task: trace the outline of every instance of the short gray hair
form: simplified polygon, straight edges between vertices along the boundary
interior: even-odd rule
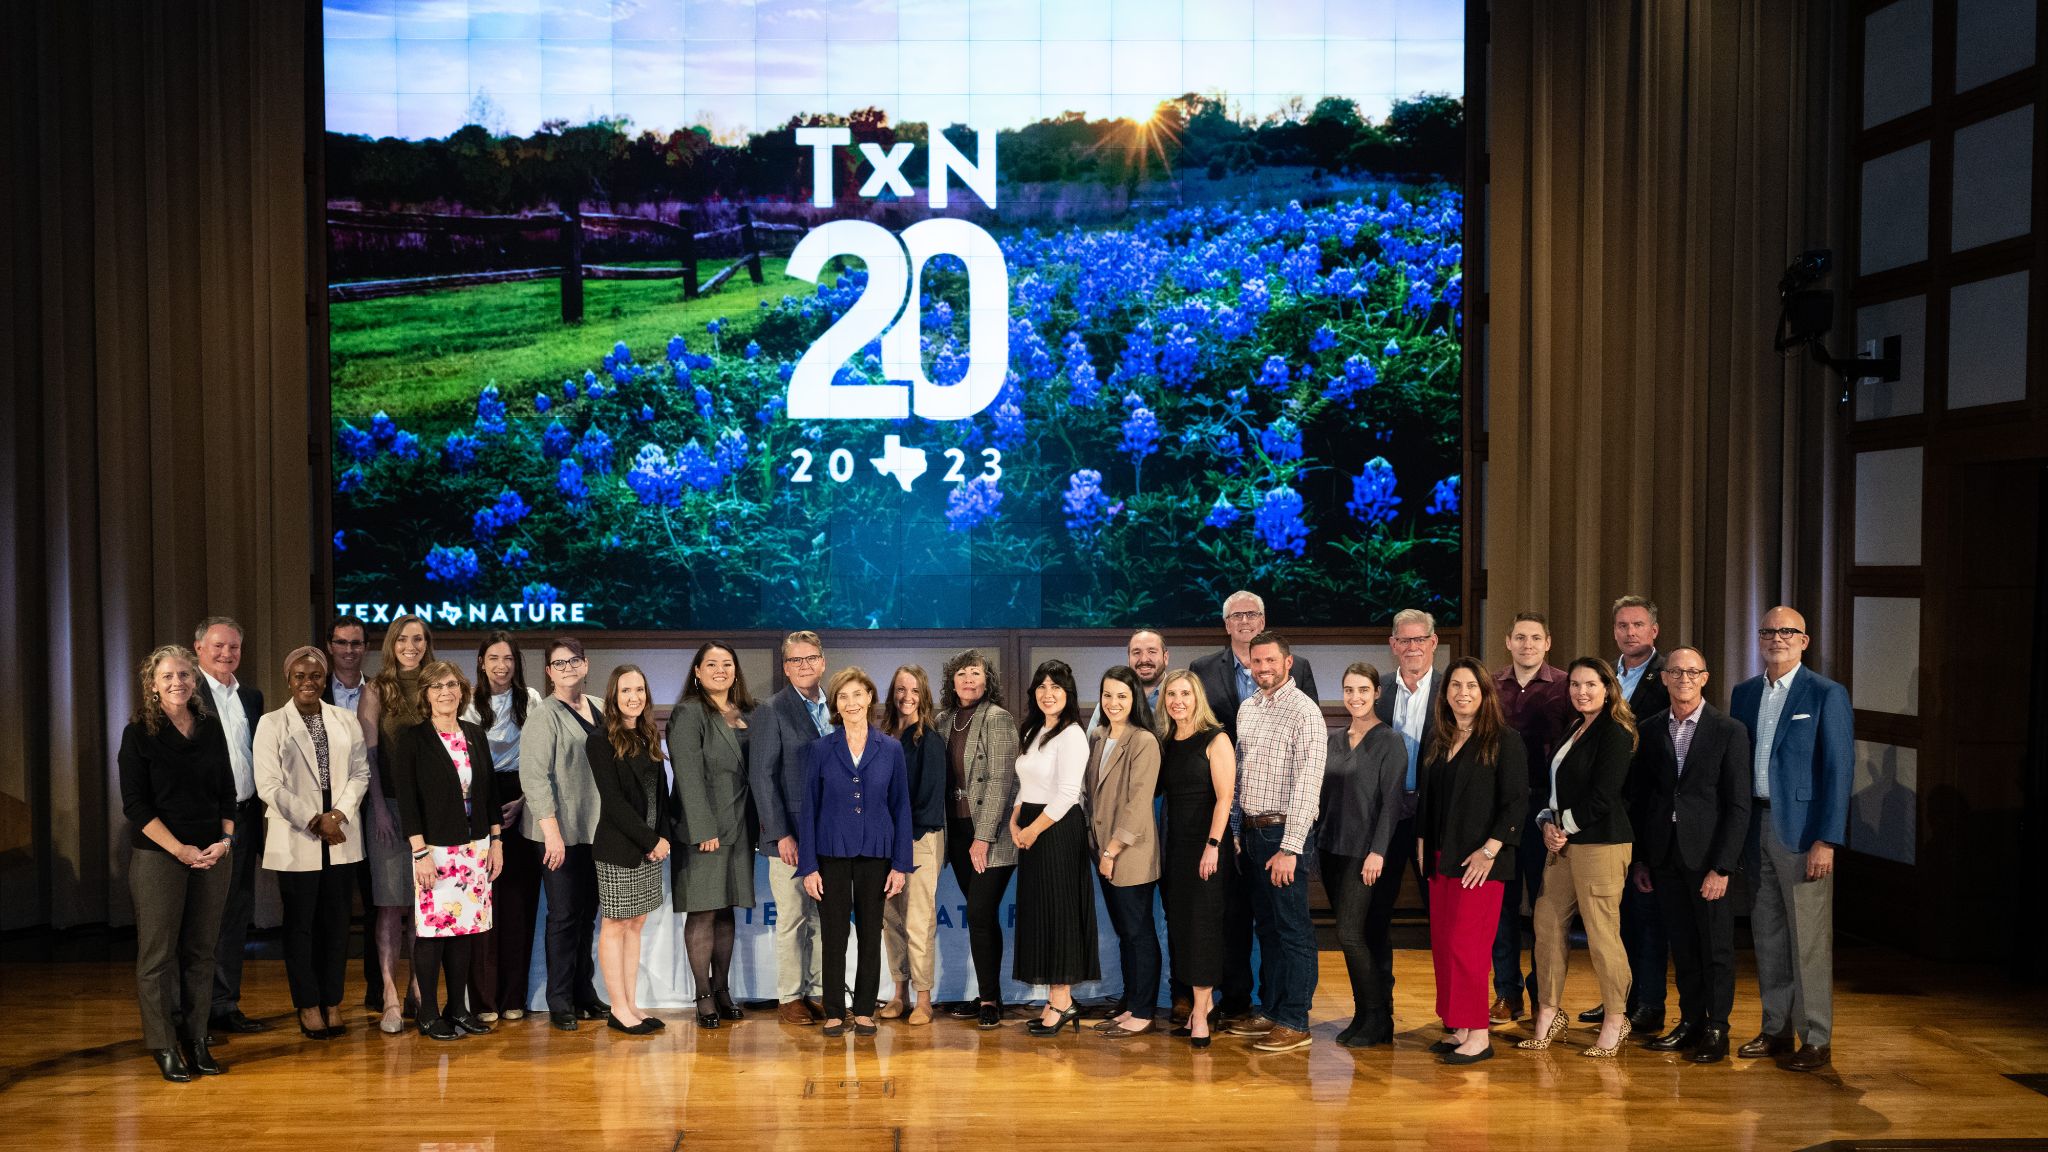
[[[1226,596],[1222,604],[1223,613],[1227,616],[1229,604],[1239,600],[1250,600],[1263,616],[1265,609],[1265,605],[1262,597],[1252,591],[1240,589]]]
[[[1433,616],[1425,611],[1411,608],[1398,611],[1393,618],[1391,628],[1396,630],[1405,624],[1420,623],[1426,628],[1425,635],[1434,635],[1436,631],[1436,623]]]
[[[221,626],[233,629],[239,639],[244,637],[244,628],[234,619],[227,616],[210,616],[200,621],[194,630],[194,648],[204,643],[205,637],[214,627]]]
[[[1655,602],[1641,595],[1631,594],[1619,597],[1613,602],[1610,612],[1610,621],[1623,610],[1632,607],[1641,607],[1647,612],[1653,625],[1658,622],[1658,608]]]

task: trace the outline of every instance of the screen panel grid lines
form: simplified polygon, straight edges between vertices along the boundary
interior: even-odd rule
[[[784,2],[777,0],[339,0],[324,7],[334,607],[375,621],[418,609],[442,626],[643,630],[984,629],[1212,625],[1223,594],[1254,587],[1295,626],[1356,627],[1412,605],[1460,621],[1464,119],[1463,2]]]

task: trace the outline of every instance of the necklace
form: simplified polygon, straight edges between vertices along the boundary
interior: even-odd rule
[[[973,715],[972,705],[957,712],[950,725],[952,733],[964,733],[972,723]]]

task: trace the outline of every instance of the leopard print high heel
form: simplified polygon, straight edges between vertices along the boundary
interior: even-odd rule
[[[1629,1020],[1624,1016],[1614,1045],[1608,1047],[1592,1046],[1582,1051],[1581,1056],[1593,1058],[1611,1058],[1616,1056],[1626,1042],[1632,1030]]]
[[[1535,1051],[1548,1050],[1557,1039],[1563,1036],[1569,1026],[1566,1013],[1561,1008],[1554,1012],[1550,1026],[1543,1035],[1519,1041],[1516,1046],[1520,1049]]]

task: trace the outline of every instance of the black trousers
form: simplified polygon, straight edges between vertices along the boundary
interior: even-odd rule
[[[235,842],[231,862],[229,892],[222,914],[216,951],[215,976],[211,1010],[215,1016],[239,1009],[245,946],[254,911],[255,887],[266,838],[267,808],[260,799],[253,797],[238,804],[235,820]]]
[[[328,864],[316,870],[277,872],[283,911],[285,966],[293,1006],[301,1010],[341,1004],[346,978],[350,904],[356,874],[364,864]]]
[[[1699,893],[1707,872],[1684,868],[1674,856],[1652,869],[1652,879],[1668,932],[1670,955],[1675,967],[1681,1019],[1727,1030],[1734,996],[1735,967],[1732,896],[1708,902]]]
[[[505,864],[498,878],[492,882],[493,928],[477,946],[472,975],[472,1003],[478,1011],[499,1012],[526,1008],[529,992],[529,974],[535,925],[542,882],[541,845],[520,835],[516,828],[506,828],[500,841]]]
[[[1381,877],[1374,887],[1374,897],[1368,909],[1365,924],[1366,938],[1382,942],[1374,957],[1386,997],[1391,997],[1394,985],[1392,949],[1383,944],[1389,939],[1391,925],[1404,874],[1414,873],[1418,893],[1426,911],[1428,887],[1416,867],[1417,835],[1413,815],[1397,820],[1390,840]]]
[[[1383,980],[1383,961],[1390,958],[1387,920],[1374,921],[1372,909],[1382,896],[1391,862],[1383,864],[1381,880],[1369,887],[1362,881],[1363,858],[1324,852],[1320,859],[1323,883],[1333,907],[1339,944],[1343,952],[1356,1018],[1392,1023],[1391,984]]]
[[[376,928],[378,913],[369,863],[366,858],[355,870],[354,884],[359,895],[362,911],[362,970],[366,992],[364,1000],[365,1007],[382,1011],[382,969],[376,942]],[[367,829],[368,804],[366,800],[362,815]]]
[[[590,845],[569,845],[560,869],[543,870],[542,881],[548,904],[545,938],[547,973],[547,998],[550,1012],[573,1011],[600,1003],[594,985],[595,966],[592,945],[599,905],[598,885]],[[415,958],[415,969],[425,967],[425,962]]]
[[[884,907],[884,889],[891,861],[876,857],[820,857],[817,869],[824,889],[818,904],[822,933],[822,978],[824,986],[824,1013],[827,1020],[847,1018],[845,968],[846,946],[850,927],[857,929],[857,957],[852,1016],[873,1016],[882,967],[881,936]]]
[[[1632,878],[1624,885],[1621,903],[1620,930],[1632,977],[1628,1006],[1631,1014],[1646,1009],[1660,1016],[1665,1012],[1670,951],[1664,910],[1657,894],[1639,892],[1633,883]]]
[[[975,838],[973,822],[951,817],[948,826],[946,845],[948,860],[966,900],[966,921],[969,934],[970,950],[980,999],[1000,1006],[1003,1001],[1002,961],[1004,949],[1003,925],[1001,920],[1002,904],[1015,869],[1014,865],[994,867],[976,873],[969,854]]]
[[[1120,1001],[1138,1020],[1151,1020],[1156,1013],[1163,961],[1154,911],[1157,882],[1118,887],[1098,876],[1109,919],[1118,939],[1123,986]]]

